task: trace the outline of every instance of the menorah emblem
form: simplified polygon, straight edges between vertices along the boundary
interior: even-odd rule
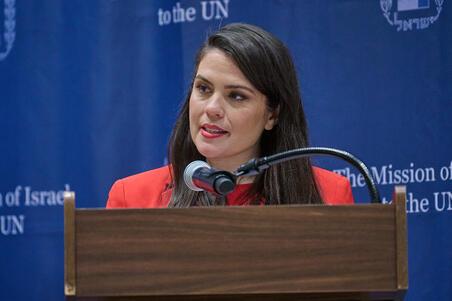
[[[3,24],[4,26],[3,33],[0,37],[0,61],[6,58],[11,50],[15,39],[15,30],[16,24],[15,17],[16,13],[15,4],[15,0],[4,0],[4,10],[3,8],[4,16],[4,20]]]

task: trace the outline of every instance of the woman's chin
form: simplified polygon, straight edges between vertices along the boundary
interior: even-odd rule
[[[222,158],[224,158],[224,152],[220,150],[210,147],[198,147],[198,149],[199,153],[205,157],[207,161],[216,160]]]

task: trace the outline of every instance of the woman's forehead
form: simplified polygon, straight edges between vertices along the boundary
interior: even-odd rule
[[[227,82],[232,85],[235,84],[245,84],[251,88],[255,89],[251,83],[242,72],[236,64],[233,59],[220,50],[216,49],[212,49],[207,51],[201,60],[198,67],[196,76],[202,77],[210,81],[218,81]]]

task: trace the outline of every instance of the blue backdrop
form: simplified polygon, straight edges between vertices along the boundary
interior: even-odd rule
[[[372,170],[384,198],[389,200],[394,184],[406,184],[409,192],[407,203],[409,234],[409,290],[406,300],[451,300],[452,248],[452,121],[452,6],[449,0],[354,0],[331,1],[259,0],[166,1],[0,0],[0,300],[63,300],[63,224],[62,191],[76,190],[78,207],[104,207],[110,186],[115,179],[160,166],[165,162],[167,141],[176,113],[190,82],[195,52],[208,33],[225,24],[238,21],[256,24],[280,37],[292,51],[299,76],[310,129],[312,145],[336,147],[350,151],[365,161]],[[369,199],[358,172],[343,162],[322,159],[316,163],[348,176],[353,185],[355,198],[362,203]]]

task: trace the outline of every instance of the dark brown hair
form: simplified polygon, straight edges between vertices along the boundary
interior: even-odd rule
[[[283,43],[271,34],[258,27],[246,24],[237,23],[224,26],[210,36],[197,53],[194,77],[200,62],[206,53],[212,49],[218,49],[230,57],[253,86],[267,97],[267,105],[270,110],[278,110],[278,121],[271,131],[264,130],[260,140],[261,156],[266,156],[292,149],[308,146],[307,125],[301,101],[297,77],[290,53]],[[253,203],[259,203],[264,199],[266,204],[322,203],[314,178],[309,158],[303,158],[286,162],[273,166],[255,178],[248,195],[254,199]],[[173,187],[174,187],[170,204],[171,207],[187,207],[193,205],[203,204],[203,193],[189,190],[183,180],[183,173],[186,166],[193,160],[206,160],[198,151],[191,138],[189,126],[189,101],[192,90],[192,83],[172,133],[169,146],[169,158],[172,165]]]

